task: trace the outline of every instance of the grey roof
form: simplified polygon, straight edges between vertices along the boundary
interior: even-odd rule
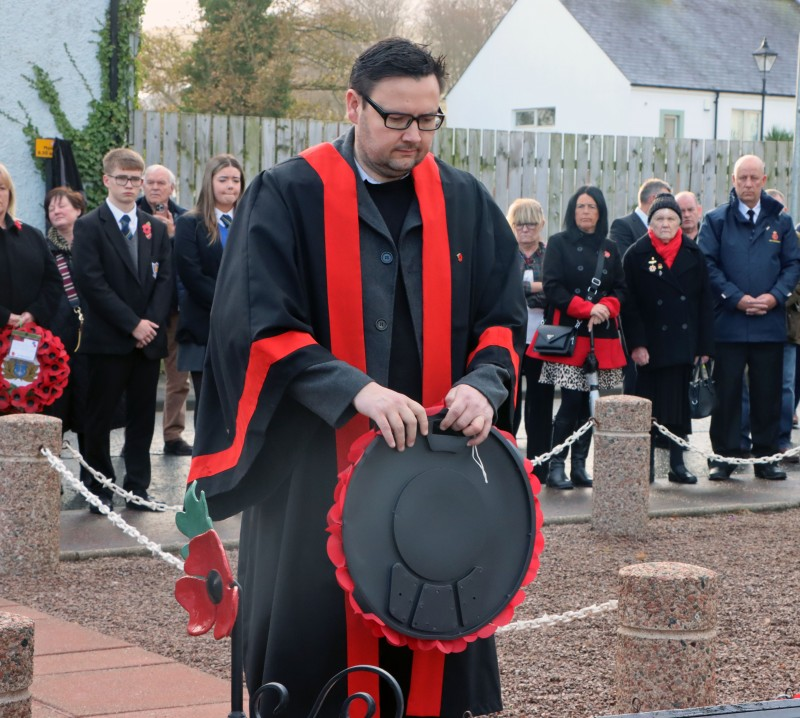
[[[761,94],[762,76],[751,56],[766,35],[771,50],[778,51],[779,56],[767,78],[767,93],[773,95],[795,96],[796,90],[798,35],[800,31],[800,6],[796,0],[559,0],[633,85],[711,90]]]

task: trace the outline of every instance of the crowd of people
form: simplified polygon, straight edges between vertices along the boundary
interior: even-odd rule
[[[536,199],[518,199],[504,216],[485,189],[469,175],[431,156],[433,136],[445,119],[439,103],[446,75],[444,60],[408,40],[392,37],[365,50],[354,63],[345,102],[352,129],[333,143],[318,145],[256,177],[247,189],[241,162],[227,153],[209,159],[195,205],[187,211],[175,203],[173,172],[124,147],[107,152],[102,169],[107,199],[88,213],[83,195],[64,186],[46,196],[47,236],[16,218],[14,187],[8,170],[0,164],[0,326],[20,328],[33,321],[62,338],[72,370],[67,393],[47,409],[75,432],[88,463],[116,481],[109,445],[111,428],[125,426],[123,487],[132,494],[128,509],[160,510],[150,491],[150,447],[155,429],[157,383],[162,362],[168,376],[163,425],[165,454],[193,455],[189,479],[201,484],[213,519],[244,511],[239,559],[247,682],[251,695],[265,681],[281,680],[293,695],[293,715],[306,715],[317,687],[347,663],[370,662],[389,668],[421,715],[487,714],[503,709],[493,637],[468,643],[466,650],[431,660],[436,652],[405,649],[364,633],[336,581],[327,552],[327,520],[338,472],[345,468],[352,441],[371,424],[390,447],[401,453],[429,432],[428,407],[442,406],[436,430],[462,433],[475,456],[493,426],[517,430],[524,420],[529,458],[544,454],[587,423],[594,392],[622,390],[651,399],[654,418],[682,439],[692,431],[687,385],[694,366],[714,358],[718,400],[711,416],[711,446],[720,456],[769,456],[786,448],[797,397],[794,343],[800,342],[800,248],[784,202],[767,193],[764,161],[750,154],[735,162],[729,201],[704,215],[696,196],[654,177],[642,184],[634,212],[611,221],[603,192],[583,185],[567,201],[564,226],[545,239],[545,214]],[[566,448],[536,470],[553,490],[592,487],[586,464],[592,434],[587,432]],[[669,482],[695,484],[679,444],[671,444]],[[193,448],[182,437],[190,380],[199,401]],[[540,341],[546,328],[573,341],[559,354]],[[756,478],[774,480],[787,477],[775,462],[756,465]],[[728,480],[734,467],[721,460],[710,465],[709,480]],[[84,473],[83,479],[104,504],[112,506],[109,490]]]
[[[684,441],[692,427],[688,388],[694,367],[712,361],[717,397],[709,430],[714,453],[727,457],[765,457],[789,452],[799,395],[796,389],[800,263],[798,236],[786,211],[784,196],[778,190],[765,189],[767,178],[763,160],[748,154],[735,163],[729,202],[711,211],[703,222],[702,208],[695,194],[687,190],[673,195],[670,185],[655,177],[642,183],[634,211],[613,221],[609,231],[605,198],[597,187],[580,187],[568,201],[564,230],[535,245],[542,258],[536,265],[531,260],[530,243],[511,210],[508,215],[518,241],[525,294],[530,297],[531,279],[543,282],[538,314],[529,313],[527,357],[543,362],[543,369],[523,374],[527,383],[525,416],[529,459],[566,440],[589,417],[586,358],[591,346],[599,365],[599,388],[622,390],[651,400],[653,418]],[[590,436],[588,432],[571,446],[571,476],[564,473],[565,449],[539,466],[539,475],[554,489],[592,486],[584,465]],[[536,324],[578,327],[574,352],[567,357],[536,353]],[[655,428],[651,442],[650,481],[655,479],[655,450],[659,446],[669,449],[669,482],[696,485],[698,478],[685,467],[682,445],[664,440]],[[561,404],[554,418],[550,404],[535,399],[541,390],[537,382],[560,386]],[[785,480],[787,473],[774,463],[759,463],[753,468],[757,479]],[[729,480],[734,466],[723,460],[709,462],[709,480]],[[542,436],[530,436],[552,421],[551,444],[542,444]],[[602,249],[606,263],[594,283],[589,282]],[[785,458],[796,463],[796,453]],[[536,221],[540,231],[545,219]]]
[[[14,184],[8,170],[0,164],[0,325],[20,329],[32,322],[52,332],[63,343],[71,373],[63,394],[42,411],[62,420],[62,430],[75,432],[79,450],[91,466],[116,482],[109,437],[112,429],[125,427],[123,488],[132,494],[126,507],[142,511],[162,510],[163,505],[148,492],[151,477],[150,450],[155,428],[158,378],[163,360],[166,384],[163,414],[164,454],[189,457],[194,449],[183,437],[191,377],[198,398],[211,304],[228,229],[245,182],[239,160],[228,154],[209,159],[197,204],[189,212],[174,202],[176,176],[162,164],[145,167],[144,159],[131,149],[113,149],[104,157],[103,182],[107,190],[107,200],[88,214],[84,195],[64,185],[49,190],[43,202],[48,224],[47,236],[16,217]],[[82,467],[81,479],[109,509],[113,504],[113,494]],[[100,514],[99,506],[89,506],[92,513]]]

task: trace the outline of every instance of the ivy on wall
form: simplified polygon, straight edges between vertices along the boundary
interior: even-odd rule
[[[32,65],[33,75],[25,78],[51,112],[58,134],[71,143],[74,156],[86,193],[88,207],[95,207],[105,199],[106,191],[102,183],[102,158],[109,149],[126,145],[130,122],[130,103],[135,92],[135,70],[133,40],[138,34],[146,0],[119,0],[117,20],[117,35],[119,39],[116,49],[112,40],[111,11],[107,8],[104,26],[98,32],[99,37],[97,58],[101,69],[101,86],[100,97],[95,97],[85,77],[77,66],[65,42],[64,47],[74,70],[78,74],[91,97],[89,114],[84,128],[74,127],[64,112],[56,85],[48,72],[38,65]],[[36,138],[42,136],[26,110],[22,107],[27,119],[22,131],[30,142],[33,155]],[[111,80],[113,57],[116,57],[117,97],[112,96]],[[40,170],[44,170],[43,163],[39,161]]]

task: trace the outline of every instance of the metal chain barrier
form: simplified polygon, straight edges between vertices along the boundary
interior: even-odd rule
[[[126,523],[122,517],[104,504],[68,469],[60,458],[55,456],[49,449],[42,447],[41,453],[72,489],[81,494],[88,503],[94,506],[116,526],[146,548],[154,555],[162,559],[182,572],[185,564],[174,555],[164,552],[160,546],[146,537],[134,527]],[[617,600],[612,600],[601,604],[597,604],[574,611],[568,611],[559,615],[545,614],[536,619],[519,621],[498,628],[497,633],[532,629],[556,625],[612,611],[617,609]],[[127,500],[134,500],[145,505],[149,503],[121,489],[105,476],[88,465],[78,451],[65,441],[62,446],[104,486]],[[570,446],[594,426],[594,420],[590,419],[566,440],[549,452],[533,459],[532,463],[536,465],[548,460],[555,454]],[[167,506],[157,504],[170,511],[182,511],[184,506]]]
[[[789,457],[800,455],[800,446],[791,449],[785,452],[780,452],[767,457],[754,457],[750,458],[730,457],[723,456],[712,452],[707,452],[692,445],[686,440],[672,433],[664,426],[653,420],[652,424],[659,432],[686,450],[692,451],[703,456],[708,460],[725,463],[738,466],[776,463]]]
[[[159,557],[182,572],[184,568],[184,563],[174,555],[164,552],[160,546],[142,534],[134,527],[128,524],[120,515],[109,508],[86,488],[84,484],[73,475],[60,458],[55,456],[48,448],[42,447],[40,451],[50,464],[61,476],[71,488],[81,494],[88,503],[94,506],[125,534],[133,538],[140,544],[144,546],[155,556]],[[98,478],[103,475],[92,472]]]
[[[549,460],[555,455],[574,444],[581,436],[592,429],[596,422],[594,418],[590,418],[585,424],[578,429],[562,443],[554,447],[547,453],[534,457],[531,461],[534,466],[539,465]]]
[[[174,512],[183,511],[183,505],[177,505],[169,506],[161,502],[154,502],[148,501],[119,487],[111,480],[88,464],[82,456],[68,441],[64,441],[63,446],[79,463],[82,466],[90,472],[95,479],[107,489],[113,493],[124,498],[128,502],[148,507],[153,510],[161,512],[166,511],[170,511]]]
[[[568,611],[559,615],[544,614],[540,617],[535,619],[518,621],[498,628],[497,633],[534,629],[566,623],[591,616],[595,616],[616,610],[618,606],[618,600],[611,600],[601,604],[597,604],[573,611]]]

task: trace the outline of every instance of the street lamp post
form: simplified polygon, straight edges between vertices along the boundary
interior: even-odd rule
[[[761,117],[760,140],[763,141],[764,137],[764,122],[766,89],[766,75],[772,68],[778,56],[778,53],[770,49],[766,37],[764,37],[760,46],[757,50],[752,53],[754,59],[759,70],[762,74],[762,92]]]

